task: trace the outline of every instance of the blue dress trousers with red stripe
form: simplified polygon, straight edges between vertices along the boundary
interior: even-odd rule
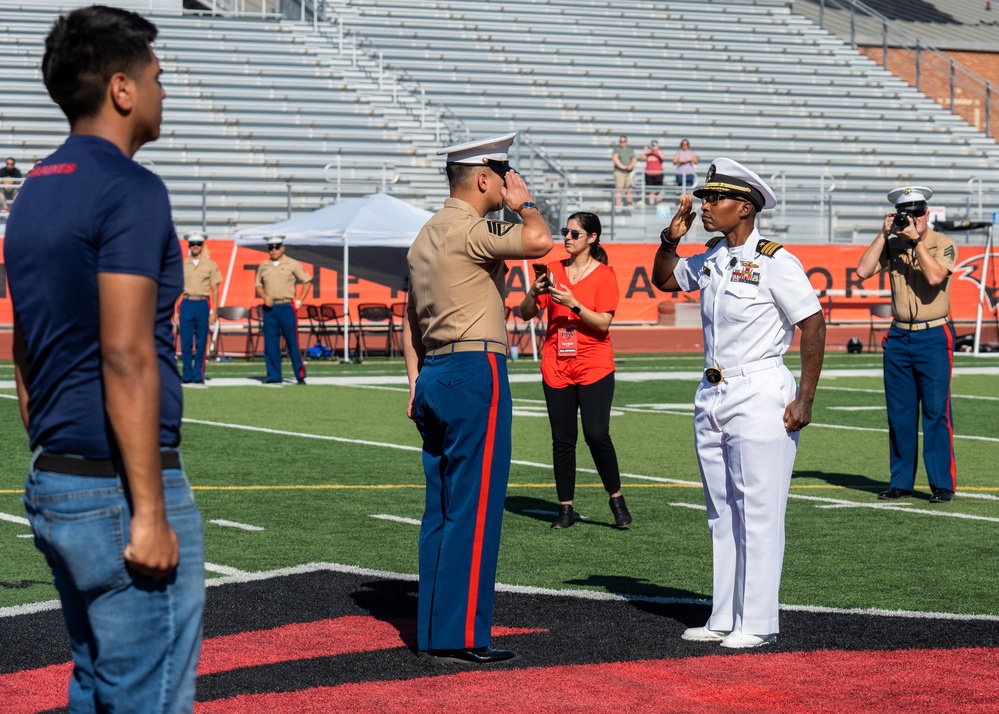
[[[930,487],[956,491],[956,468],[953,444],[953,418],[950,393],[955,333],[951,324],[947,323],[927,330],[907,331],[892,327],[884,338],[884,381],[889,428],[891,487],[911,491],[914,487],[918,453],[918,423],[922,406],[923,457]]]
[[[426,502],[419,542],[419,573],[418,646],[420,650],[480,647],[490,645],[496,568],[511,455],[512,404],[504,355],[484,352],[465,352],[427,357],[416,381],[412,415],[423,438],[423,463],[426,479]]]
[[[296,380],[305,379],[305,369],[299,348],[296,312],[293,304],[276,304],[269,308],[265,306],[263,310],[263,331],[265,351],[266,382],[280,382],[282,378],[281,371],[281,341],[282,335],[287,346]]]
[[[207,300],[194,301],[184,298],[181,303],[179,314],[179,332],[183,367],[182,378],[183,383],[204,382],[204,376],[209,320],[209,304]],[[192,341],[194,349],[192,353]]]

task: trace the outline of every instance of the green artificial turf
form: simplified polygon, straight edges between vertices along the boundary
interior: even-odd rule
[[[249,573],[321,561],[406,573],[416,573],[418,525],[371,518],[377,514],[419,520],[424,503],[418,432],[404,414],[409,389],[400,383],[374,386],[243,386],[185,390],[184,460],[205,522],[208,563]],[[917,496],[895,509],[874,508],[876,491],[886,487],[888,468],[886,421],[881,377],[836,375],[836,370],[881,368],[876,356],[831,354],[816,398],[812,425],[802,433],[787,515],[787,548],[780,602],[797,605],[996,614],[995,581],[999,557],[993,544],[999,521],[999,490],[997,481],[999,380],[989,374],[953,377],[959,491],[993,498],[958,496],[952,504],[929,505],[925,471],[917,474]],[[505,583],[552,588],[588,588],[643,595],[706,598],[711,591],[711,555],[693,440],[691,405],[697,378],[626,381],[627,373],[697,372],[702,362],[698,355],[620,357],[612,432],[623,473],[654,479],[623,478],[623,488],[636,525],[627,532],[614,530],[607,501],[582,438],[579,445],[576,507],[585,519],[565,532],[548,528],[555,510],[549,429],[540,382],[514,383],[513,457],[497,579]],[[22,524],[0,519],[0,607],[55,598],[49,572]],[[30,453],[14,400],[0,398],[0,445],[7,456],[0,464],[0,513],[24,517],[19,495]],[[403,376],[402,360],[371,359],[363,364],[312,363],[308,376]],[[211,363],[208,377],[262,377],[261,362]],[[525,358],[510,364],[510,375],[538,374],[537,363]],[[993,366],[992,362],[957,356],[955,366]],[[215,519],[264,528],[253,532],[216,524]],[[941,517],[940,512],[992,519]],[[787,362],[795,370],[798,357],[789,354]],[[1,379],[10,365],[0,365]]]

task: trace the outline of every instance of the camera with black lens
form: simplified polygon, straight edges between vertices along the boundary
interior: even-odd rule
[[[914,221],[916,217],[913,212],[903,209],[899,209],[894,215],[891,227],[892,233],[900,233],[906,229],[908,225],[908,221],[911,217]]]

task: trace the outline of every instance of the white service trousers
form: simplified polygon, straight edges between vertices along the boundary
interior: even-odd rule
[[[785,545],[785,512],[799,434],[787,432],[783,424],[783,412],[796,396],[797,386],[789,370],[783,365],[743,376],[729,377],[714,386],[703,379],[695,397],[695,440],[704,491],[713,550],[713,610],[707,625],[708,629],[760,635],[778,633],[778,597]]]

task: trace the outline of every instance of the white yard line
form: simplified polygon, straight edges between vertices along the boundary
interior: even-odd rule
[[[256,582],[277,578],[324,571],[410,582],[418,582],[417,574],[391,572],[333,563],[312,563],[268,571],[246,572],[236,571],[223,577],[206,580],[206,588],[236,583]],[[662,604],[688,604],[711,605],[711,598],[680,598],[619,594],[588,590],[568,589],[564,590],[497,583],[495,591],[532,595],[556,596],[598,601],[643,602]],[[971,621],[998,622],[999,615],[975,615],[918,611],[853,608],[838,608],[810,605],[795,605],[781,604],[781,610],[829,614],[862,615],[901,619]],[[19,606],[0,608],[0,618],[17,616],[60,608],[59,600],[53,600]]]
[[[207,562],[204,563],[205,571],[219,574],[225,576],[240,576],[248,574],[244,571],[230,567]]]
[[[673,502],[668,505],[675,507],[682,507],[702,511],[707,511],[706,505],[702,505],[698,504],[677,502]]]
[[[0,512],[0,521],[6,521],[17,524],[28,526],[30,526],[30,522],[24,517],[18,516],[11,514]]]
[[[185,419],[185,422],[228,428],[284,435],[362,445],[374,446],[418,452],[420,447],[371,441],[287,431],[210,421]],[[904,508],[897,508],[900,512],[923,514],[937,516],[999,522],[999,518],[995,518],[958,513],[948,510],[931,510]],[[621,473],[622,477],[665,483],[684,485],[692,487],[700,487],[700,482],[628,473]],[[789,498],[860,507],[869,507],[862,502],[806,496],[792,493]],[[511,464],[543,469],[550,471],[552,468],[551,464],[519,460],[511,460]],[[577,468],[579,472],[596,473],[595,469]],[[983,437],[967,437],[993,441],[999,441],[999,439],[987,439]],[[864,429],[871,431],[887,431],[882,429]],[[892,510],[889,506],[886,510]]]
[[[418,526],[423,525],[421,520],[385,514],[370,514],[369,517],[376,519],[389,521]]]
[[[211,519],[210,523],[224,527],[228,527],[235,528],[247,531],[264,531],[265,528],[257,526],[236,522],[220,519]]]

